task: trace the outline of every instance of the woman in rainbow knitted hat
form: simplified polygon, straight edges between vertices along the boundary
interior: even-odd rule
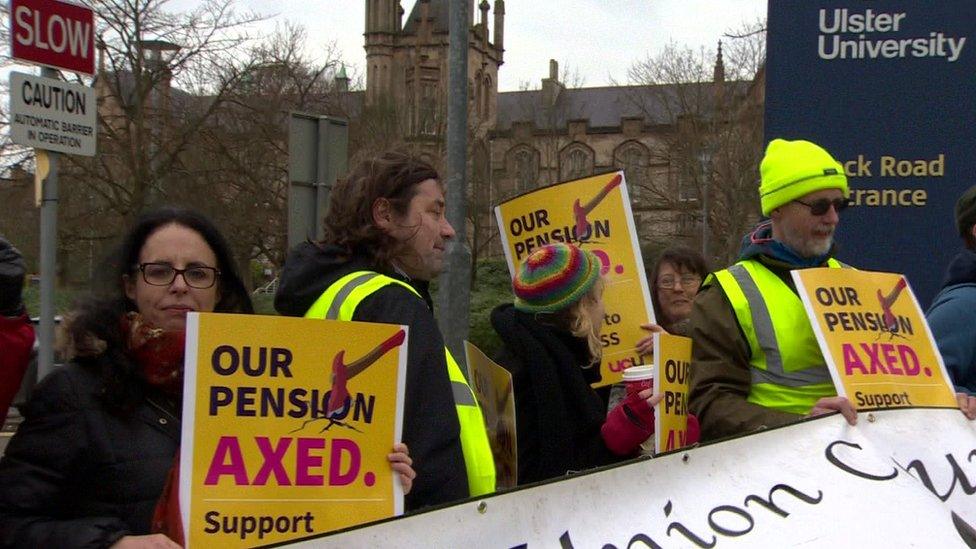
[[[602,296],[604,283],[600,273],[601,263],[595,255],[570,244],[559,243],[545,246],[532,253],[518,269],[513,284],[515,302],[497,307],[491,314],[492,324],[505,346],[496,361],[512,373],[515,393],[518,455],[518,483],[523,484],[557,477],[573,472],[617,462],[637,455],[639,445],[653,433],[653,406],[661,397],[650,398],[650,390],[638,394],[606,416],[606,403],[589,385],[598,380],[602,347],[599,335],[604,315]]]

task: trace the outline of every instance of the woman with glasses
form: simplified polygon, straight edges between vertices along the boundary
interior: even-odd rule
[[[142,546],[177,547],[176,543],[161,534],[150,536],[151,522],[178,450],[181,426],[182,370],[186,315],[191,311],[252,313],[252,305],[232,259],[228,245],[212,223],[201,215],[186,210],[162,209],[143,216],[125,236],[96,297],[72,314],[65,331],[70,335],[71,362],[45,378],[37,387],[24,413],[25,418],[0,461],[0,547],[138,547]]]
[[[649,358],[653,351],[653,333],[663,331],[677,335],[687,335],[693,300],[698,291],[702,281],[708,275],[708,269],[705,259],[698,251],[682,246],[671,246],[662,251],[648,273],[648,282],[651,288],[652,302],[657,323],[641,325],[650,334],[636,342],[636,348],[638,353]],[[625,387],[623,383],[617,383],[610,388],[608,399],[608,415],[617,409],[625,397]],[[698,440],[698,429],[697,418],[689,415],[689,443]]]
[[[648,282],[651,288],[652,302],[657,323],[641,326],[652,333],[663,330],[669,333],[679,335],[687,335],[693,300],[702,282],[708,273],[708,267],[704,258],[698,251],[682,246],[672,246],[663,250],[648,273]],[[653,336],[649,335],[637,342],[637,351],[643,355],[651,354],[653,344]]]
[[[180,440],[183,365],[186,317],[189,312],[254,312],[226,241],[210,221],[197,213],[180,209],[162,209],[144,215],[125,236],[110,271],[102,276],[106,290],[74,314],[68,325],[73,360],[41,381],[24,413],[25,418],[0,461],[0,547],[177,547],[182,535],[173,477]],[[413,475],[405,447],[398,447],[391,458],[408,492]]]
[[[708,273],[708,268],[705,260],[699,252],[686,247],[676,246],[665,249],[652,267],[649,280],[652,285],[652,299],[657,322],[670,333],[686,333],[685,325],[690,317],[692,302],[704,278]]]

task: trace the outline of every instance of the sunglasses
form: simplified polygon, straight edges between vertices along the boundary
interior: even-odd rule
[[[812,202],[811,204],[798,199],[794,200],[796,202],[809,208],[811,214],[816,216],[825,215],[831,207],[831,205],[838,214],[851,205],[850,200],[846,198],[829,199],[823,198]]]

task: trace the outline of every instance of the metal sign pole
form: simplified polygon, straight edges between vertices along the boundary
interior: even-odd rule
[[[39,337],[38,380],[42,379],[54,369],[55,288],[57,240],[58,185],[59,153],[48,151],[49,171],[42,184],[40,222],[40,267],[41,271],[40,290],[40,314]],[[58,70],[43,68],[41,72],[42,76],[50,78],[58,78]]]
[[[467,209],[466,154],[467,148],[467,81],[469,17],[466,1],[452,1],[449,10],[449,53],[447,143],[447,217],[456,232],[456,236],[446,244],[446,267],[439,280],[438,297],[439,308],[438,313],[440,327],[446,344],[456,359],[463,362],[464,356],[463,341],[469,336],[471,252],[466,237]]]

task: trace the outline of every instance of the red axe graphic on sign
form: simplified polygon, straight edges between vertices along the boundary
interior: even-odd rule
[[[905,337],[898,333],[899,330],[898,319],[891,309],[895,302],[907,285],[906,279],[902,277],[896,284],[892,291],[885,296],[879,288],[877,291],[877,297],[882,310],[883,331],[888,332],[892,338],[896,336]]]
[[[360,358],[347,364],[344,360],[344,350],[340,350],[333,359],[332,366],[330,395],[325,412],[325,418],[330,424],[321,430],[325,431],[335,424],[356,430],[353,426],[347,425],[335,419],[336,415],[341,412],[350,396],[348,388],[348,381],[363,372],[389,351],[402,345],[407,334],[401,329]],[[313,418],[304,422],[301,427],[292,432],[302,430],[308,423],[322,418]]]
[[[581,205],[580,199],[576,199],[573,206],[573,210],[575,223],[576,236],[579,241],[587,240],[591,236],[592,230],[592,225],[587,219],[587,215],[616,187],[622,182],[622,176],[618,173],[602,188],[598,194],[584,205]]]
[[[332,388],[326,412],[328,417],[342,407],[349,395],[347,387],[347,382],[370,366],[386,353],[402,344],[405,339],[405,332],[401,329],[361,358],[348,364],[344,364],[344,350],[339,351],[333,360],[332,373]]]

